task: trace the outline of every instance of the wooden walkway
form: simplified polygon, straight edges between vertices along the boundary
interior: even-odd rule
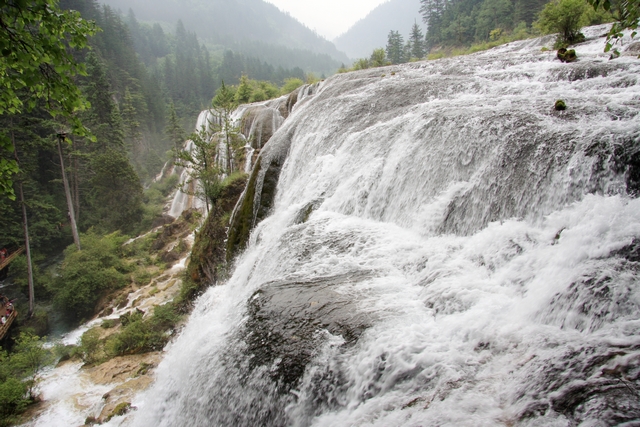
[[[26,248],[22,247],[12,253],[1,262],[0,263],[0,270],[4,269],[7,266],[17,257],[25,251],[25,249]]]
[[[0,342],[6,336],[12,323],[17,316],[17,311],[14,309],[4,325],[0,324]],[[5,310],[3,306],[2,311],[3,311],[2,315],[4,315]]]

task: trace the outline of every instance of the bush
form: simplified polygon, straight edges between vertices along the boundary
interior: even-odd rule
[[[77,350],[84,362],[88,364],[92,364],[97,363],[104,359],[105,355],[104,354],[100,337],[100,331],[94,328],[87,331],[80,337],[80,344]]]
[[[381,67],[387,65],[386,56],[385,50],[381,48],[376,48],[372,53],[370,59],[370,63],[372,67]]]
[[[298,88],[299,87],[304,85],[305,83],[301,79],[297,78],[287,78],[289,79],[285,79],[285,83],[282,88],[281,91],[283,94],[287,94],[292,92]]]
[[[65,258],[59,270],[59,275],[52,285],[52,291],[54,295],[54,303],[58,309],[68,317],[78,320],[93,314],[97,301],[109,291],[123,287],[126,283],[128,269],[121,259],[122,253],[122,245],[126,239],[117,232],[104,236],[99,236],[93,233],[86,234],[81,236],[82,250],[78,251],[74,245],[69,246],[65,251]]]
[[[10,377],[0,383],[0,426],[5,426],[12,425],[16,420],[16,415],[22,413],[30,402],[30,400],[25,397],[27,394],[27,386],[22,382],[16,378]]]
[[[584,35],[580,32],[581,28],[589,23],[589,10],[593,10],[588,5],[585,0],[554,0],[546,5],[540,13],[539,18],[535,25],[539,29],[545,34],[558,33],[555,47],[560,48],[572,44],[577,43],[584,40]]]
[[[37,375],[45,365],[53,361],[52,354],[43,348],[43,343],[39,337],[28,333],[21,333],[14,346],[13,352],[9,354],[0,350],[0,426],[12,425],[16,420],[16,416],[23,412],[34,399],[37,383]]]
[[[145,319],[142,312],[137,310],[133,311],[122,316],[120,320],[123,327],[119,333],[108,338],[105,344],[106,351],[109,355],[113,356],[148,352],[161,350],[166,344],[170,336],[169,331],[174,328],[180,318],[173,303],[160,306],[155,306],[153,315]]]

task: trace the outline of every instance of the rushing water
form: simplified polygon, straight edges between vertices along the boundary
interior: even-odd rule
[[[299,104],[268,144],[291,145],[280,177],[272,214],[258,225],[227,283],[212,288],[200,299],[188,325],[160,365],[156,384],[133,403],[140,409],[127,423],[138,426],[595,426],[640,424],[640,200],[636,199],[640,129],[640,62],[631,55],[610,62],[602,52],[603,38],[577,45],[578,63],[561,65],[553,52],[540,52],[547,39],[519,42],[477,55],[336,75],[320,86],[315,94]],[[561,113],[552,109],[556,99],[565,99],[569,109]],[[604,31],[602,27],[589,29],[592,38]]]

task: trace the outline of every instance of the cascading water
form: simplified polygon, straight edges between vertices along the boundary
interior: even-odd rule
[[[593,39],[576,47],[580,61],[562,65],[552,53],[539,50],[549,39],[518,42],[476,55],[335,75],[295,110],[267,145],[289,153],[280,173],[271,215],[257,225],[228,282],[203,294],[181,337],[169,348],[154,387],[133,403],[140,408],[130,423],[137,426],[595,426],[640,423],[640,200],[636,199],[640,161],[640,61],[629,55],[610,62],[603,54],[602,26],[587,30]],[[569,110],[560,113],[552,109],[556,99],[565,99]]]

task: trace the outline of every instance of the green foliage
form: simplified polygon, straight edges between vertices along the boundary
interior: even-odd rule
[[[78,63],[68,48],[81,49],[88,45],[87,37],[96,33],[96,28],[93,23],[83,20],[78,12],[60,11],[57,0],[30,0],[17,2],[1,2],[0,7],[0,49],[2,53],[0,60],[0,87],[4,88],[0,94],[0,115],[11,115],[33,110],[41,99],[46,101],[47,110],[53,117],[60,116],[65,117],[71,124],[75,133],[85,135],[87,131],[75,113],[87,107],[86,102],[74,81],[74,76],[85,74],[84,67]],[[11,175],[17,173],[17,162],[3,157],[0,161],[0,194],[6,194],[13,198],[13,192],[11,186]],[[0,150],[12,151],[12,146],[5,132],[0,132]]]
[[[170,107],[168,123],[165,129],[165,133],[172,143],[175,149],[180,149],[182,145],[186,139],[186,134],[184,130],[180,124],[176,113],[175,106],[173,102],[171,102]]]
[[[399,64],[405,62],[405,60],[403,48],[404,42],[403,38],[398,31],[390,31],[388,35],[388,40],[386,48],[386,55],[389,60],[392,64]]]
[[[239,104],[262,101],[279,97],[280,95],[280,91],[277,86],[267,81],[261,81],[250,79],[244,73],[240,79],[240,83],[235,90],[235,103]]]
[[[68,317],[79,320],[92,314],[99,299],[109,291],[120,288],[126,284],[128,269],[122,260],[122,244],[127,239],[116,232],[105,236],[90,233],[81,235],[82,250],[78,251],[74,245],[70,245],[65,251],[65,257],[59,269],[59,274],[52,285],[55,307]]]
[[[283,94],[291,93],[299,87],[304,85],[305,84],[303,80],[298,78],[287,78],[281,90]]]
[[[239,104],[241,104],[250,102],[253,90],[250,85],[248,77],[244,73],[240,79],[240,83],[236,91],[235,96],[235,101]]]
[[[53,361],[52,353],[43,348],[43,340],[31,333],[21,333],[17,340],[11,353],[0,351],[0,426],[10,425],[16,420],[16,416],[23,412],[34,399],[38,382],[38,375],[42,368]]]
[[[605,52],[609,52],[616,44],[620,42],[623,35],[623,32],[626,28],[632,30],[631,37],[634,38],[637,34],[637,30],[640,19],[640,0],[623,0],[618,2],[609,0],[586,0],[597,13],[603,10],[607,13],[614,11],[612,18],[614,22],[610,30],[607,35],[607,42],[605,48]],[[613,49],[613,57],[619,56],[617,49]]]
[[[85,363],[92,364],[105,360],[105,356],[100,339],[100,332],[96,327],[84,332],[80,339],[79,345],[76,351]]]
[[[354,71],[366,69],[370,68],[370,61],[366,58],[360,58],[355,61],[350,71]]]
[[[420,11],[427,26],[426,43],[427,51],[437,48],[465,48],[474,44],[481,45],[487,42],[503,39],[515,40],[530,37],[528,29],[523,35],[522,22],[526,30],[531,25],[547,0],[457,0],[453,1],[439,0],[420,0],[421,6]]]
[[[220,183],[223,171],[215,162],[219,149],[218,143],[220,139],[217,135],[209,135],[206,129],[202,129],[189,136],[192,143],[191,149],[183,150],[176,153],[176,165],[190,168],[191,172],[188,179],[182,184],[181,191],[185,193],[196,196],[205,201],[207,205],[212,204],[218,196],[220,189]]]
[[[422,59],[425,55],[424,37],[422,32],[418,24],[414,22],[411,32],[410,36],[409,41],[411,48],[411,58]]]
[[[138,177],[126,156],[120,151],[109,148],[102,153],[96,154],[91,161],[93,175],[90,181],[92,189],[89,201],[92,209],[88,212],[89,220],[100,230],[111,232],[117,230],[132,231],[142,218],[142,204],[143,198],[142,187]]]
[[[31,402],[31,400],[25,397],[27,394],[27,385],[18,379],[10,376],[0,383],[0,426],[7,426],[14,425],[18,420],[17,415],[23,412]]]
[[[372,53],[370,59],[370,65],[373,67],[381,67],[387,65],[386,55],[384,49],[380,48],[376,48]]]
[[[180,320],[180,316],[176,313],[175,308],[172,304],[168,304],[160,306],[155,306],[153,315],[146,318],[143,317],[141,312],[137,311],[132,312],[127,316],[120,317],[123,327],[120,332],[108,338],[104,344],[106,352],[111,356],[149,352],[161,350],[166,344],[170,336],[170,332]]]
[[[584,36],[580,32],[581,28],[589,22],[588,14],[589,10],[586,0],[554,0],[547,4],[541,12],[539,20],[535,24],[543,34],[559,33],[555,47],[560,48],[584,40]]]
[[[26,256],[23,254],[14,259],[11,264],[10,270],[13,283],[17,284],[22,292],[28,294],[27,268],[27,263]],[[39,258],[34,259],[33,266],[34,293],[40,298],[45,299],[49,297],[49,288],[52,278],[40,269],[39,262],[43,260]]]

